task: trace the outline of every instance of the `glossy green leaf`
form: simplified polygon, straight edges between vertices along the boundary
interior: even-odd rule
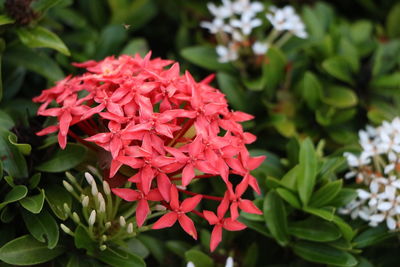
[[[392,38],[400,37],[400,30],[399,26],[400,22],[400,2],[392,7],[389,13],[386,18],[386,25],[388,36]]]
[[[170,240],[166,242],[166,247],[173,253],[181,257],[182,256],[186,253],[185,252],[189,250],[191,246],[186,242],[178,240]]]
[[[2,158],[4,171],[11,176],[18,178],[23,178],[28,176],[28,170],[27,165],[25,159],[19,149],[13,145],[8,141],[8,136],[12,133],[8,131],[0,128],[0,158]]]
[[[134,254],[129,253],[120,249],[112,248],[107,248],[107,249],[103,251],[100,253],[96,253],[94,256],[98,259],[107,264],[110,266],[117,267],[130,267],[135,266],[139,267],[141,266],[145,267],[146,265],[142,258]]]
[[[322,99],[324,103],[328,104],[334,107],[341,108],[346,108],[355,106],[358,102],[358,100],[357,96],[350,88],[339,86],[330,86],[326,88],[325,93]]]
[[[0,260],[10,264],[17,265],[29,265],[29,266],[42,263],[49,261],[63,253],[65,249],[61,246],[57,246],[51,250],[47,248],[46,244],[40,242],[35,239],[29,235],[25,235],[20,237],[9,242],[0,248]]]
[[[344,58],[339,56],[335,56],[327,59],[323,61],[322,66],[325,71],[334,77],[342,81],[352,84],[354,83],[351,67],[349,63]]]
[[[181,52],[182,57],[192,63],[209,70],[216,71],[226,71],[230,72],[234,70],[230,64],[226,63],[222,63],[218,62],[217,58],[218,58],[215,48],[206,46],[196,46],[192,47],[184,48]]]
[[[15,202],[24,198],[27,194],[28,190],[26,186],[22,185],[18,185],[14,187],[6,194],[2,203],[0,203],[0,209],[10,203]]]
[[[278,193],[272,190],[266,196],[264,200],[263,211],[266,224],[271,233],[275,238],[280,245],[285,246],[289,241],[286,210],[284,204],[282,200],[279,196]]]
[[[20,152],[24,155],[30,155],[32,148],[30,144],[22,143],[18,143],[17,140],[17,136],[15,134],[11,133],[8,137],[8,141],[13,145],[17,147]]]
[[[268,50],[266,56],[266,60],[262,67],[262,72],[263,78],[262,83],[266,88],[266,92],[269,97],[273,95],[279,84],[283,82],[284,75],[285,71],[286,59],[284,54],[278,48],[272,47]]]
[[[78,144],[74,144],[70,143],[64,150],[58,150],[51,158],[51,159],[40,164],[36,168],[37,170],[45,172],[62,172],[73,168],[82,162],[85,158],[87,149],[83,146]]]
[[[0,128],[7,130],[11,129],[15,124],[13,120],[10,115],[5,112],[1,110],[0,111]]]
[[[0,38],[0,102],[2,101],[3,97],[3,86],[2,69],[2,55],[5,48],[5,43],[4,39]],[[1,126],[0,127],[6,128],[7,127]]]
[[[127,24],[131,25],[129,29],[133,31],[138,29],[144,25],[150,20],[157,14],[157,6],[155,1],[149,0],[134,0],[130,1],[120,0],[108,0],[108,3],[111,9],[112,13],[111,21],[116,24]]]
[[[92,240],[86,229],[82,226],[80,225],[75,229],[74,234],[74,243],[76,248],[80,249],[84,249],[89,253],[93,253],[95,252],[97,248],[97,244],[93,241]]]
[[[164,261],[165,256],[166,252],[164,244],[162,241],[154,237],[147,235],[143,234],[139,234],[137,238],[146,246],[159,263],[163,263]]]
[[[323,93],[322,86],[318,80],[318,78],[311,72],[307,71],[304,75],[304,79],[302,81],[302,92],[304,99],[309,107],[314,110],[316,109],[319,103]]]
[[[297,209],[301,209],[301,203],[297,196],[295,194],[288,190],[283,188],[277,188],[276,191],[282,199],[283,199],[287,202],[293,207]]]
[[[19,201],[22,206],[27,210],[35,214],[37,214],[42,210],[45,198],[45,194],[43,188],[40,193],[38,195],[27,197]]]
[[[301,241],[294,244],[293,248],[295,253],[299,256],[309,261],[318,263],[338,266],[349,267],[355,266],[357,264],[357,260],[351,254],[337,249],[320,243],[316,243],[303,241]]]
[[[185,257],[186,261],[191,262],[196,266],[212,267],[214,266],[213,261],[209,256],[199,250],[194,249],[188,250],[190,251],[185,252]]]
[[[47,248],[51,249],[55,248],[58,242],[59,238],[59,228],[57,223],[47,210],[43,210],[40,214],[33,214],[27,211],[22,210],[22,217],[24,221],[27,228],[33,237],[37,239],[40,242],[47,243]]]
[[[11,222],[15,217],[17,215],[14,208],[9,207],[11,206],[6,206],[5,208],[1,210],[0,218],[1,222],[5,223],[6,224]]]
[[[219,86],[219,87],[223,93],[225,93],[227,98],[229,102],[235,109],[242,110],[247,110],[246,96],[244,91],[239,82],[235,77],[227,73],[222,72],[218,72],[217,75],[217,79]]]
[[[334,219],[335,209],[333,208],[318,208],[320,209],[308,207],[303,209],[305,210],[304,211],[324,219],[328,221],[332,221]]]
[[[371,227],[361,233],[353,240],[355,245],[354,244],[355,248],[365,248],[371,246],[373,246],[391,237],[397,236],[395,232],[389,232],[386,225],[384,224],[380,224],[379,226],[375,227]]]
[[[32,2],[31,6],[33,10],[40,13],[44,13],[51,8],[63,2],[63,0],[34,0],[36,1]]]
[[[351,241],[355,235],[356,233],[349,224],[339,217],[335,215],[332,220],[341,231],[343,235],[343,236],[347,241]]]
[[[280,184],[285,187],[293,191],[297,191],[297,180],[299,175],[300,169],[299,165],[296,165],[291,169],[284,175],[280,181]]]
[[[327,242],[336,240],[341,237],[341,233],[337,227],[333,224],[322,220],[315,217],[311,217],[308,219],[303,221],[295,222],[289,225],[289,233],[299,238],[305,240],[319,242]]]
[[[301,143],[299,157],[299,175],[297,181],[297,187],[301,201],[302,201],[303,205],[307,205],[311,196],[315,183],[316,179],[317,169],[317,157],[315,151],[314,146],[311,140],[308,138]]]
[[[10,24],[15,22],[15,20],[4,14],[0,15],[0,26],[3,25]]]
[[[253,230],[269,238],[273,238],[272,234],[268,231],[268,229],[265,224],[265,222],[261,223],[249,220],[241,216],[240,216],[238,220],[246,225],[248,228]]]
[[[65,77],[62,71],[55,61],[45,54],[34,50],[24,46],[14,46],[14,47],[7,49],[4,55],[4,61],[15,66],[20,66],[37,73],[47,78],[51,81],[57,81]]]
[[[137,53],[143,57],[147,54],[149,50],[147,41],[143,38],[136,38],[132,40],[123,48],[121,54],[135,55]]]
[[[0,182],[2,180],[3,176],[3,164],[1,160],[0,162]]]
[[[109,25],[104,28],[101,33],[99,39],[97,43],[96,48],[95,58],[99,59],[103,59],[105,57],[109,55],[116,54],[118,53],[122,45],[125,41],[127,37],[127,32],[120,23],[115,25]]]
[[[33,175],[29,180],[29,189],[33,189],[36,188],[39,183],[41,179],[41,173],[37,173]]]
[[[337,207],[341,207],[346,205],[356,198],[357,197],[357,193],[356,190],[349,188],[342,188],[335,197],[335,198],[330,201],[329,205]]]
[[[42,47],[54,49],[68,56],[71,54],[68,49],[62,40],[54,33],[41,26],[36,26],[33,28],[22,27],[15,30],[17,34],[22,43],[29,47],[34,48],[40,48]]]
[[[327,183],[319,189],[313,194],[311,199],[310,202],[310,206],[315,207],[322,207],[329,203],[330,201],[336,197],[336,196],[340,191],[342,187],[343,182],[342,180],[338,180],[336,181]]]
[[[71,194],[68,193],[65,188],[58,185],[50,184],[45,186],[45,198],[51,209],[58,218],[62,220],[67,220],[68,216],[65,212],[63,206],[66,202],[68,206],[71,207],[72,199]]]
[[[146,258],[150,253],[146,246],[139,240],[136,238],[130,238],[126,243],[127,246],[126,247],[122,247],[120,248],[132,254],[138,255],[138,256],[142,258]]]

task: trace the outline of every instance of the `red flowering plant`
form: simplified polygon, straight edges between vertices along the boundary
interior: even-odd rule
[[[251,115],[238,111],[230,111],[224,94],[209,85],[213,75],[197,83],[188,72],[180,76],[179,64],[169,60],[150,59],[150,53],[144,57],[123,55],[117,58],[109,57],[99,62],[91,61],[73,64],[77,67],[86,68],[87,72],[78,76],[68,76],[53,87],[42,92],[34,101],[42,103],[38,111],[39,115],[57,117],[57,124],[48,127],[37,133],[39,136],[58,132],[58,144],[65,149],[69,136],[98,151],[102,162],[106,162],[105,168],[109,183],[114,185],[112,193],[129,202],[137,202],[136,221],[138,227],[142,227],[155,204],[162,204],[167,210],[152,226],[153,230],[169,227],[178,222],[185,232],[197,240],[197,232],[193,221],[187,214],[191,213],[203,218],[214,226],[210,246],[213,251],[222,239],[222,228],[231,231],[243,230],[246,226],[237,221],[239,209],[249,213],[261,214],[260,210],[250,201],[242,198],[246,190],[250,187],[260,194],[257,180],[249,173],[262,163],[265,157],[251,157],[245,145],[256,141],[255,135],[244,131],[240,123],[252,119]],[[206,179],[221,179],[226,188],[224,196],[215,196],[192,191],[191,183]],[[202,212],[197,209],[199,203],[207,200],[220,202],[216,213],[206,210]],[[117,188],[123,185],[112,182],[118,180],[128,168],[131,173],[123,182],[130,181],[131,188]],[[232,176],[240,177],[240,181],[234,183]],[[183,199],[184,195],[191,196]]]

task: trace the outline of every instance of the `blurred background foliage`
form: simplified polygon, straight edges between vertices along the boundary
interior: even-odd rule
[[[270,49],[256,72],[249,66],[244,74],[230,64],[218,63],[214,49],[215,41],[198,23],[211,19],[204,0],[107,0],[85,1],[61,0],[0,0],[0,52],[1,58],[0,121],[0,252],[1,266],[34,264],[48,262],[53,266],[132,266],[132,257],[139,266],[145,261],[148,266],[184,265],[190,260],[197,266],[223,266],[228,256],[233,256],[239,266],[308,266],[323,264],[333,266],[395,266],[399,260],[398,235],[386,232],[385,227],[369,228],[360,221],[351,221],[337,214],[336,209],[354,198],[353,184],[340,179],[347,165],[341,155],[345,150],[356,151],[357,131],[366,124],[376,124],[400,114],[400,5],[397,0],[316,1],[312,0],[272,1],[265,4],[293,5],[304,20],[310,37],[305,40],[293,39],[281,48]],[[66,75],[78,73],[71,63],[123,54],[145,54],[150,50],[155,56],[177,60],[199,80],[212,72],[217,74],[213,84],[226,94],[232,108],[254,114],[256,120],[244,126],[259,137],[252,146],[254,155],[267,155],[267,160],[254,173],[262,187],[262,195],[255,196],[255,202],[265,212],[264,216],[244,214],[240,217],[250,228],[244,231],[225,233],[223,243],[213,255],[208,250],[210,228],[204,224],[197,244],[176,228],[141,234],[130,243],[124,253],[108,254],[90,250],[92,245],[70,237],[59,229],[59,223],[66,220],[64,203],[74,206],[79,205],[62,186],[64,171],[71,170],[82,182],[82,173],[90,163],[90,156],[81,145],[72,145],[69,150],[61,151],[55,145],[55,138],[40,139],[34,135],[44,121],[35,117],[36,107],[30,99]],[[218,191],[218,183],[210,183],[210,190]],[[33,252],[26,254],[27,248],[34,248]]]

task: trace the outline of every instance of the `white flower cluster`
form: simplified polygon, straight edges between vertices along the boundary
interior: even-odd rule
[[[271,13],[266,15],[267,18],[271,23],[276,31],[289,31],[294,35],[300,38],[304,39],[309,36],[305,30],[305,26],[301,19],[296,12],[292,6],[286,6],[283,8],[279,9],[274,6],[270,8]]]
[[[269,20],[274,28],[275,32],[271,37],[260,40],[256,40],[252,35],[253,29],[262,25],[263,21],[256,16],[264,10],[264,5],[259,1],[250,2],[250,0],[222,0],[222,6],[217,6],[213,3],[208,3],[207,6],[214,18],[211,22],[207,21],[201,22],[200,26],[209,30],[210,34],[215,34],[219,44],[216,49],[219,58],[219,62],[223,63],[227,62],[236,61],[239,57],[241,49],[245,49],[251,46],[251,50],[254,55],[260,56],[266,53],[274,40],[280,33],[285,31],[289,32],[293,35],[303,38],[307,37],[304,24],[291,6],[287,6],[281,9],[274,7],[270,7],[270,13],[266,14],[265,18]]]
[[[370,226],[376,226],[380,223],[386,221],[387,227],[391,230],[400,229],[400,118],[396,118],[391,122],[384,122],[380,127],[376,128],[368,126],[366,130],[359,131],[360,143],[363,150],[359,156],[349,153],[344,153],[351,171],[346,174],[346,178],[356,177],[356,182],[366,184],[366,189],[357,189],[357,198],[340,211],[345,214],[350,214],[353,219],[358,218],[368,221]]]

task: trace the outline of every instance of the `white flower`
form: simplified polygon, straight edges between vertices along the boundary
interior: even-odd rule
[[[266,43],[261,42],[257,41],[252,45],[252,49],[255,55],[263,55],[268,51],[269,47],[270,46]]]
[[[234,261],[232,257],[228,257],[225,264],[225,267],[233,267],[234,265]]]
[[[309,36],[305,30],[305,26],[300,17],[298,16],[293,7],[289,6],[285,6],[283,9],[279,9],[274,6],[270,8],[270,13],[266,14],[266,17],[277,31],[290,31],[296,36],[300,38],[306,38]]]
[[[229,43],[227,47],[222,45],[218,45],[216,48],[216,51],[218,56],[218,60],[220,63],[224,63],[237,60],[239,56],[236,49],[234,44],[233,43]]]
[[[207,7],[211,14],[217,18],[218,18],[222,19],[231,17],[233,15],[233,11],[229,1],[224,0],[224,5],[218,7],[213,3],[207,3]]]
[[[187,267],[195,267],[194,263],[190,261],[189,261],[186,266]]]
[[[231,33],[232,31],[232,27],[224,22],[224,20],[220,18],[215,18],[212,22],[204,21],[200,23],[200,26],[209,30],[211,32],[209,33],[215,34],[221,32]]]
[[[257,1],[253,2],[251,2],[248,0],[238,0],[234,2],[233,1],[232,6],[233,12],[240,15],[241,14],[247,14],[253,16],[262,11],[263,11],[264,7],[262,3]]]
[[[245,36],[248,36],[252,32],[253,28],[259,27],[262,23],[262,21],[261,20],[257,18],[253,18],[253,17],[246,13],[243,13],[239,21],[239,19],[234,19],[230,21],[230,25],[241,30]]]

